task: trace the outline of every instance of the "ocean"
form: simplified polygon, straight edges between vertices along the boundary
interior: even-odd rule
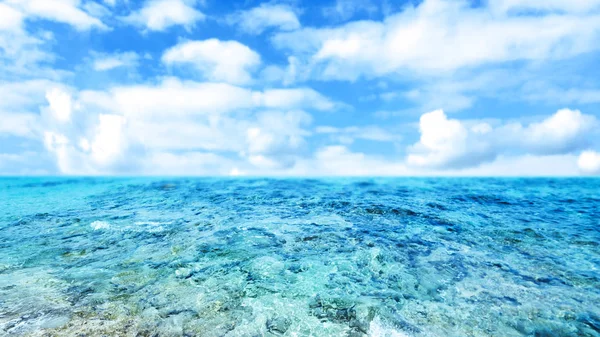
[[[0,336],[479,336],[600,336],[600,179],[586,178],[393,178],[329,179],[167,178],[1,178],[0,183]]]

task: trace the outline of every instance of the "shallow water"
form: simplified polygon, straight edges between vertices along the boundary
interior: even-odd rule
[[[376,336],[600,336],[600,179],[342,179],[320,180],[215,179],[120,179],[0,178],[0,335],[17,336]]]

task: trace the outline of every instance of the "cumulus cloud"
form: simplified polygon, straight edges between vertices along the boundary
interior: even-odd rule
[[[1,95],[0,104],[0,110],[8,111],[7,110],[19,112],[36,111],[40,104],[46,103],[46,95],[49,88],[60,88],[59,83],[47,80],[25,80],[23,81],[0,82],[0,91]]]
[[[15,30],[20,29],[24,16],[24,14],[10,6],[0,2],[0,31],[4,31]]]
[[[509,132],[516,132],[524,137],[520,139],[529,150],[536,153],[547,154],[563,153],[575,150],[585,144],[585,139],[589,131],[593,128],[597,121],[594,116],[582,114],[579,110],[561,109],[553,115],[538,123],[532,123],[521,131],[519,126],[515,127],[508,127]]]
[[[55,60],[55,55],[51,52],[50,43],[54,38],[51,32],[42,29],[30,30],[26,22],[43,19],[67,24],[81,31],[97,28],[104,29],[105,25],[97,19],[78,9],[79,2],[68,0],[51,0],[47,1],[35,0],[11,0],[0,3],[0,79],[52,78],[56,79],[62,74],[61,70],[49,68],[46,64]]]
[[[161,83],[154,85],[117,86],[105,91],[81,91],[81,103],[89,107],[95,107],[115,111],[119,111],[128,116],[134,116],[146,118],[172,118],[176,116],[199,115],[217,115],[233,111],[263,108],[270,109],[306,109],[329,110],[334,109],[339,105],[312,89],[301,88],[279,89],[270,89],[263,91],[256,91],[230,84],[188,81],[182,81],[176,78],[166,78]]]
[[[312,122],[312,117],[301,109],[317,110],[334,108],[335,104],[316,92],[305,89],[275,89],[256,91],[224,83],[181,81],[171,77],[158,84],[149,85],[118,86],[105,91],[82,91],[69,95],[67,91],[59,90],[48,95],[48,110],[52,119],[46,125],[46,149],[55,156],[60,172],[76,174],[80,173],[117,172],[134,167],[142,173],[156,172],[157,168],[150,170],[148,164],[159,158],[174,158],[187,167],[198,162],[178,157],[186,153],[192,153],[198,158],[214,153],[216,158],[235,157],[237,161],[231,161],[231,165],[269,168],[273,169],[287,167],[294,163],[300,150],[305,146],[305,138],[311,134],[305,129]],[[71,123],[66,123],[65,105],[71,108]],[[215,164],[207,166],[220,171],[226,167]],[[168,172],[180,172],[173,167],[163,165]]]
[[[46,96],[48,88],[60,88],[59,84],[46,80],[28,80],[30,81],[0,83],[0,136],[6,135],[22,137],[30,139],[34,139],[39,136],[41,124],[40,115],[37,113],[40,105],[46,102]]]
[[[468,166],[492,159],[496,156],[490,143],[480,136],[481,133],[486,134],[490,126],[480,125],[471,130],[460,121],[448,118],[442,110],[437,110],[422,115],[419,124],[419,129],[421,134],[420,141],[410,148],[410,153],[407,158],[407,162],[411,165],[415,166],[434,167],[459,167]]]
[[[247,150],[242,154],[248,158],[251,164],[257,167],[270,169],[286,167],[292,165],[295,161],[300,148],[305,146],[305,137],[311,134],[303,128],[312,122],[312,117],[303,111],[293,111],[285,112],[267,111],[259,114],[255,122],[250,125],[246,131]]]
[[[121,67],[131,67],[136,66],[139,60],[139,55],[134,52],[125,52],[121,53],[115,53],[111,54],[99,53],[93,53],[94,60],[93,65],[94,70],[99,71],[106,71]]]
[[[68,24],[79,30],[87,30],[94,28],[106,29],[107,28],[99,19],[92,16],[87,13],[80,8],[81,4],[80,0],[7,0],[6,3],[16,9],[22,12],[26,18],[35,19],[43,19],[55,21]],[[6,7],[0,9],[0,13],[6,11]],[[10,8],[7,13],[10,14]],[[0,15],[4,16],[6,13]]]
[[[59,88],[53,88],[46,93],[46,98],[49,104],[49,110],[54,118],[56,120],[62,123],[69,122],[71,118],[72,110],[72,104],[71,95],[67,92]]]
[[[119,157],[119,156],[126,148],[125,138],[123,134],[123,130],[126,123],[124,116],[105,114],[101,114],[98,116],[99,122],[95,132],[94,138],[90,145],[89,150],[94,160],[101,165],[105,165],[110,163]]]
[[[578,167],[583,173],[588,174],[600,174],[600,153],[590,150],[582,152],[578,158],[577,163]]]
[[[474,166],[494,160],[498,155],[505,153],[524,153],[544,155],[556,155],[570,153],[587,145],[588,138],[597,120],[592,115],[585,115],[577,110],[562,109],[541,121],[524,126],[520,123],[507,123],[494,127],[486,122],[465,122],[455,119],[449,119],[442,110],[438,110],[424,114],[420,118],[419,129],[421,134],[420,141],[410,147],[407,161],[409,165],[420,167],[446,168],[460,168]]]
[[[238,109],[242,109],[252,107],[252,92],[247,89],[223,83],[212,83],[184,81],[174,78],[167,78],[158,85],[138,85],[113,87],[108,93],[100,92],[86,92],[87,103],[102,106],[112,105],[112,108],[130,116],[161,118],[168,118],[179,115],[200,115],[217,114]]]
[[[228,21],[233,24],[237,24],[245,32],[251,34],[260,34],[270,28],[276,28],[283,31],[297,30],[301,26],[295,11],[290,7],[285,5],[261,4],[260,6],[247,10],[239,12],[229,17]]]
[[[469,1],[427,0],[414,7],[408,6],[401,12],[388,17],[383,21],[356,21],[334,28],[306,28],[293,32],[276,34],[273,41],[277,47],[294,51],[311,61],[316,76],[323,78],[353,80],[361,76],[372,77],[407,71],[432,74],[452,71],[463,68],[511,61],[526,60],[536,61],[563,58],[581,54],[598,48],[597,37],[600,30],[600,15],[594,12],[581,14],[564,13],[543,15],[520,15],[502,11],[497,12],[488,7],[472,7]]]
[[[211,39],[202,41],[189,41],[183,42],[167,50],[162,57],[162,61],[168,65],[180,64],[185,65],[190,65],[197,69],[202,75],[206,79],[214,81],[222,81],[237,84],[243,84],[251,81],[251,71],[260,64],[260,57],[257,53],[246,46],[236,41],[221,41],[217,39]]]
[[[44,136],[43,140],[45,148],[56,157],[57,166],[62,173],[66,173],[68,174],[77,172],[73,168],[77,160],[73,160],[71,153],[72,152],[71,147],[69,143],[69,139],[64,135],[60,133],[49,131],[44,132]]]
[[[307,140],[313,135],[309,128],[313,117],[297,107],[316,109],[319,105],[312,97],[289,104],[287,91],[294,93],[301,89],[274,89],[281,99],[267,100],[261,99],[268,91],[256,91],[225,84],[186,82],[167,78],[162,84],[116,87],[106,91],[86,91],[69,94],[67,89],[58,89],[48,96],[48,111],[70,105],[69,120],[58,112],[50,115],[60,123],[47,124],[43,136],[45,148],[54,156],[60,172],[72,174],[93,174],[122,173],[132,167],[140,174],[227,174],[234,172],[255,175],[273,174],[296,175],[510,175],[527,174],[557,174],[594,173],[597,155],[582,153],[578,162],[573,152],[584,148],[596,122],[595,118],[575,110],[562,109],[549,116],[527,124],[513,122],[462,120],[449,118],[441,109],[422,115],[419,124],[421,136],[418,142],[409,148],[407,157],[393,159],[355,151],[344,145],[324,145],[311,154]],[[314,130],[318,133],[393,142],[400,136],[375,127],[353,127],[341,128],[320,126]],[[230,98],[203,101],[202,97],[213,98],[217,95]],[[187,94],[194,99],[168,99],[175,96],[185,98]],[[134,104],[138,100],[149,104]],[[223,101],[234,102],[224,105]]]
[[[127,120],[122,116],[109,114],[100,114],[92,118],[92,125],[84,129],[53,129],[43,132],[43,142],[45,147],[55,158],[57,167],[61,173],[70,174],[110,174],[119,173],[118,166],[123,160],[123,156],[127,149],[127,136],[124,129]],[[80,134],[85,136],[75,138]]]
[[[194,26],[196,22],[201,21],[205,19],[205,15],[194,8],[196,0],[147,0],[144,4],[142,8],[135,12],[124,18],[126,22],[143,27],[151,31],[163,31],[170,27],[174,26],[181,25],[189,29]]]

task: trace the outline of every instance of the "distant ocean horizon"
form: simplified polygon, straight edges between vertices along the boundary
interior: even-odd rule
[[[274,177],[1,177],[0,182],[0,335],[13,336],[482,336],[600,336],[600,179],[580,177],[346,177]]]

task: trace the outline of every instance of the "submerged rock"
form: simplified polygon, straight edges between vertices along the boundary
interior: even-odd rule
[[[283,334],[288,330],[291,325],[291,320],[285,317],[274,317],[267,320],[266,325],[268,331],[272,333]]]

